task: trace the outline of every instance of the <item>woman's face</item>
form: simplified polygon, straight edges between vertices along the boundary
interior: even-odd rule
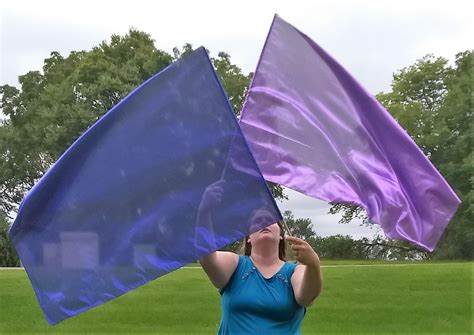
[[[277,220],[273,214],[267,210],[265,209],[257,209],[252,215],[250,219],[250,227],[251,231],[253,231],[269,225],[275,223]]]
[[[260,230],[253,233],[249,236],[249,240],[253,247],[256,243],[263,243],[261,242],[268,243],[274,243],[278,244],[283,237],[281,235],[281,230],[278,224],[274,223]]]

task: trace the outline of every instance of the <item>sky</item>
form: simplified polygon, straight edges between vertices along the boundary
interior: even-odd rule
[[[94,1],[84,0],[76,2],[64,1],[23,1],[17,0],[0,2],[0,84],[18,85],[17,77],[31,70],[41,70],[44,60],[54,50],[66,56],[73,50],[89,50],[113,34],[124,35],[132,27],[149,33],[155,41],[156,47],[171,53],[173,47],[191,43],[194,47],[205,46],[214,56],[220,51],[225,51],[231,55],[232,61],[246,73],[254,71],[273,17],[276,13],[313,39],[342,65],[372,94],[390,90],[393,73],[412,64],[427,54],[445,57],[452,62],[456,53],[474,48],[474,1],[464,0],[436,1],[423,0],[375,1],[370,0],[334,1],[259,1],[255,0],[221,1],[202,0],[198,1]],[[310,218],[317,233],[322,236],[339,234],[350,235],[356,238],[371,237],[381,232],[379,228],[361,227],[358,221],[345,225],[338,224],[339,216],[327,214],[330,205],[287,189],[289,200],[279,204],[281,211],[291,209],[296,217]]]

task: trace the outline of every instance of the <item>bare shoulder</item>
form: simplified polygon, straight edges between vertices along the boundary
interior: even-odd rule
[[[219,289],[224,287],[228,282],[232,276],[238,266],[239,256],[232,252],[221,251],[217,251],[201,258],[200,261],[202,267],[208,276],[213,285]]]
[[[297,300],[298,302],[298,298],[299,290],[300,290],[304,275],[306,266],[304,265],[298,264],[295,268],[295,269],[291,277],[291,284]]]
[[[229,263],[237,265],[239,259],[239,255],[233,252],[227,251],[217,251],[217,257],[221,259],[222,261],[229,262]]]
[[[295,284],[299,284],[304,274],[305,269],[305,265],[298,264],[295,268],[295,269],[291,277],[291,280],[293,287]]]

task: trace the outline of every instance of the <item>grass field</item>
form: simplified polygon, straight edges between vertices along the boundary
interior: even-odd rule
[[[412,334],[416,333],[431,334],[473,334],[473,279],[474,263],[414,263],[353,262],[343,261],[323,262],[325,284],[322,295],[308,311],[303,324],[303,334]],[[158,334],[181,333],[192,334],[199,333],[216,334],[220,318],[219,295],[200,268],[183,268],[160,278],[142,287],[112,301],[63,322],[54,327],[49,326],[43,316],[25,272],[21,270],[0,270],[0,334]]]

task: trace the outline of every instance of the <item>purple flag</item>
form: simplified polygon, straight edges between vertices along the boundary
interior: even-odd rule
[[[265,179],[325,201],[355,204],[365,208],[371,221],[381,225],[386,235],[391,238],[408,240],[432,251],[460,203],[459,199],[451,188],[410,137],[375,98],[370,94],[339,64],[307,36],[280,18],[275,16],[257,67],[242,114],[240,125]]]

